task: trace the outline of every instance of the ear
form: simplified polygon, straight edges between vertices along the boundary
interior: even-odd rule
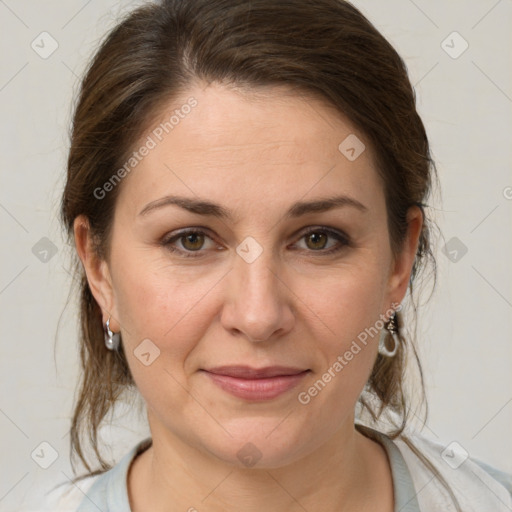
[[[408,209],[406,220],[408,224],[407,233],[400,252],[393,261],[389,281],[389,293],[390,303],[400,304],[406,295],[412,269],[415,259],[417,251],[424,220],[422,210],[417,206],[413,206]]]
[[[113,287],[110,273],[107,262],[98,255],[94,247],[90,225],[87,217],[80,215],[74,220],[74,237],[76,249],[84,268],[90,289],[96,301],[102,310],[103,320],[103,325],[111,316],[110,325],[111,330],[115,332],[119,331],[119,324],[116,312]]]

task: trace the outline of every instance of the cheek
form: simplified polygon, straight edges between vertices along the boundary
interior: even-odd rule
[[[138,258],[136,266],[126,259],[118,265],[118,276],[126,276],[117,283],[117,296],[118,312],[123,332],[123,343],[129,367],[138,389],[148,406],[154,410],[165,411],[172,402],[174,412],[181,411],[186,405],[188,397],[184,390],[188,372],[193,370],[192,366],[193,360],[189,360],[188,355],[194,350],[213,320],[215,312],[209,301],[209,292],[218,280],[211,277],[200,279],[192,279],[169,269],[152,267],[149,261],[141,265],[142,258]]]
[[[208,306],[207,296],[218,280],[217,276],[205,275],[200,277],[187,274],[186,270],[178,273],[170,267],[154,261],[145,261],[143,255],[130,259],[126,258],[117,264],[116,301],[119,318],[124,332],[123,341],[132,350],[143,340],[148,338],[161,350],[178,359],[192,349],[193,340],[198,340],[211,319],[213,312]]]
[[[339,348],[357,337],[359,333],[374,325],[380,314],[387,309],[385,299],[387,294],[385,270],[379,259],[368,253],[365,258],[361,257],[357,263],[336,269],[330,275],[309,281],[302,281],[302,288],[294,290],[318,317],[318,322],[324,325],[327,338],[335,339],[334,346]]]
[[[371,372],[376,358],[378,338],[382,324],[380,316],[387,308],[385,304],[386,291],[386,280],[382,263],[368,254],[364,264],[349,266],[332,273],[332,277],[317,280],[317,293],[311,293],[311,288],[304,283],[304,287],[296,294],[305,298],[308,309],[315,313],[317,350],[322,353],[322,368],[314,375],[315,389],[308,388],[307,392],[317,403],[342,404],[348,405],[356,400]],[[336,406],[336,411],[341,411],[345,408]],[[331,407],[326,408],[331,411]]]

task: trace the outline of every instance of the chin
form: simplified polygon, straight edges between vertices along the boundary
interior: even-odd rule
[[[224,462],[234,465],[240,468],[268,469],[282,467],[292,463],[308,452],[307,447],[313,444],[311,439],[306,439],[302,437],[309,429],[291,425],[289,421],[285,420],[286,414],[279,417],[255,418],[241,418],[223,424],[231,436],[227,434],[215,439],[210,438],[206,443],[203,438],[203,445],[205,449]]]

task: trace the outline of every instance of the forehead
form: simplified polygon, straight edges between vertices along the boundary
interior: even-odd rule
[[[370,199],[372,195],[380,194],[381,184],[374,167],[371,149],[364,136],[341,114],[320,99],[283,89],[269,88],[249,92],[235,90],[219,85],[197,85],[162,108],[134,149],[144,146],[152,146],[125,178],[119,200],[134,213],[147,203],[166,194],[183,194],[206,197],[221,203],[229,202],[236,209],[244,209],[256,204],[269,207],[268,201],[291,202],[298,198],[336,192],[349,193]],[[344,151],[347,139],[358,152],[365,148],[356,159],[349,159]]]

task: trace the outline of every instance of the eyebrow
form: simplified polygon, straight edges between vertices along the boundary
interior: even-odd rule
[[[206,200],[189,198],[189,197],[169,195],[149,203],[140,211],[139,216],[145,216],[150,212],[171,205],[175,205],[195,214],[211,216],[233,222],[235,217],[229,210],[218,204]],[[335,208],[346,207],[346,206],[353,207],[362,212],[367,212],[368,208],[359,201],[347,195],[337,195],[339,196],[330,197],[309,201],[300,201],[293,204],[285,214],[285,218],[296,218],[311,213],[325,212]]]

